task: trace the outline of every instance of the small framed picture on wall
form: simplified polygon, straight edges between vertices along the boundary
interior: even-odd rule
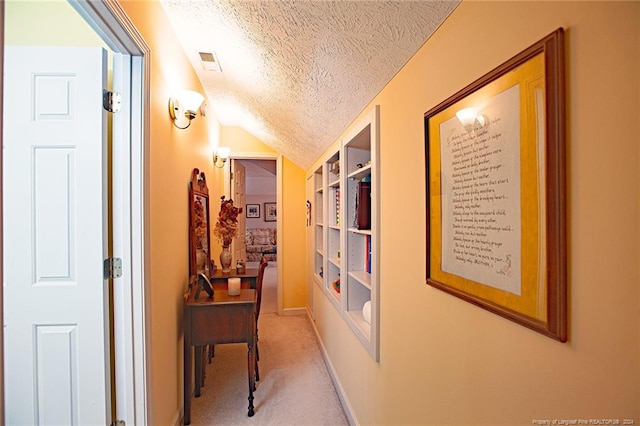
[[[268,221],[276,221],[277,219],[277,204],[274,202],[266,202],[268,203],[264,203],[265,219],[263,220]]]
[[[246,207],[246,218],[260,218],[260,205],[258,204],[247,204]]]

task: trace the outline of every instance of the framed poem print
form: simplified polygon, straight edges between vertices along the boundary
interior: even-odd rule
[[[266,202],[265,204],[264,202],[264,207],[265,221],[276,221],[277,219],[277,204],[274,202]]]
[[[260,218],[260,205],[258,204],[247,204],[246,207],[246,218]]]
[[[480,307],[562,342],[567,340],[565,124],[564,30],[558,29],[425,113],[426,196],[426,283]]]

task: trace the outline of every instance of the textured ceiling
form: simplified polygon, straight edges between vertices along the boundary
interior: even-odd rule
[[[239,125],[305,169],[309,167],[344,130],[417,51],[457,5],[459,1],[361,1],[199,0],[160,0],[185,51],[205,88],[209,99],[208,110],[215,112],[222,125]],[[223,72],[204,70],[198,52],[214,52]]]

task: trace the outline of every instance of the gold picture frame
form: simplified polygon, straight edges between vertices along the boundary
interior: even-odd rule
[[[426,230],[426,283],[430,285],[559,341],[567,341],[566,233],[564,32],[560,28],[425,113],[424,119],[425,131],[427,207]]]
[[[276,221],[277,219],[277,203],[273,202],[265,202],[264,205],[264,221],[267,222],[272,221]]]

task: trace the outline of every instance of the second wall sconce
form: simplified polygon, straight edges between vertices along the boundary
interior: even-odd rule
[[[216,168],[223,168],[230,155],[230,148],[226,147],[219,147],[214,150],[213,155],[213,163]]]
[[[184,129],[188,128],[191,122],[196,116],[203,102],[204,98],[201,94],[193,91],[183,90],[171,97],[169,101],[169,112],[175,126],[180,129]]]

